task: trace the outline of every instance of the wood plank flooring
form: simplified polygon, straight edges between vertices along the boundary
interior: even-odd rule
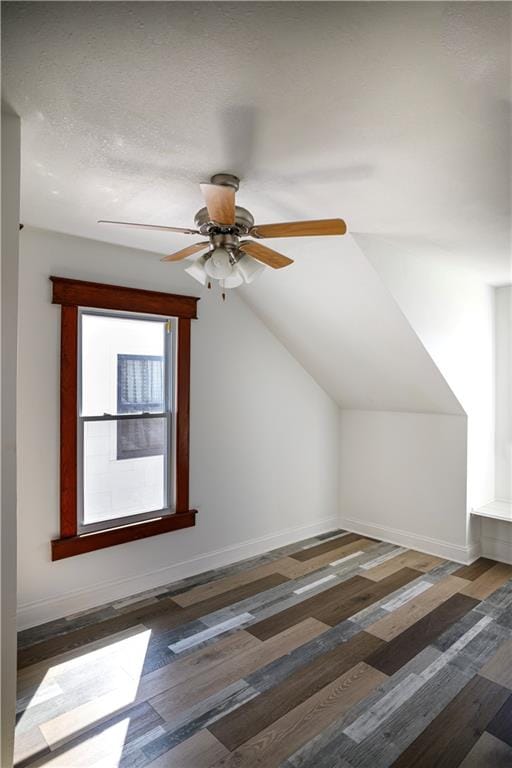
[[[344,531],[333,532],[90,611],[24,631],[19,636],[18,714],[15,747],[16,767],[75,768],[335,768],[512,768],[512,567],[482,558],[468,567]]]

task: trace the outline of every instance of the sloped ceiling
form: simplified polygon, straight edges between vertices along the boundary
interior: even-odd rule
[[[239,202],[251,209],[260,222],[339,215],[345,217],[351,230],[405,237],[421,252],[425,241],[435,242],[451,262],[477,269],[486,281],[505,281],[510,259],[510,27],[511,3],[329,3],[7,2],[3,4],[3,95],[23,119],[22,216],[28,224],[159,252],[172,251],[184,243],[178,236],[100,228],[95,222],[100,217],[189,226],[201,202],[197,183],[217,171],[232,171],[244,178]],[[317,251],[328,255],[332,246],[318,240]],[[291,256],[302,252],[295,242],[286,245]]]
[[[318,382],[340,406],[350,408],[460,414],[464,411],[398,306],[353,238],[349,235],[343,238],[329,238],[320,251],[312,242],[302,241],[293,245],[297,258],[296,262],[285,270],[273,272],[267,271],[253,284],[240,290],[246,301]],[[284,251],[292,241],[282,240]]]

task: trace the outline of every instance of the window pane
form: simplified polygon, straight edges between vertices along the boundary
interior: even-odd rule
[[[82,313],[82,415],[96,415],[164,410],[165,391],[164,384],[165,322],[123,318]]]
[[[166,419],[132,419],[117,421],[117,460],[132,458],[161,455],[165,452],[166,434]]]
[[[118,421],[83,421],[83,476],[84,497],[83,524],[87,525],[107,520],[160,510],[167,507],[166,489],[166,468],[168,464],[167,419],[163,418],[141,419]]]

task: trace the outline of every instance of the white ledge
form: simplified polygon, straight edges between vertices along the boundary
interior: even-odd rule
[[[472,514],[477,516],[489,518],[503,521],[512,522],[512,501],[496,500],[472,510]]]

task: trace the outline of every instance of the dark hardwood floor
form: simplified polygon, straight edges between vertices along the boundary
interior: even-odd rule
[[[512,567],[485,559],[465,566],[353,534],[337,531],[94,610],[24,631],[19,635],[19,678],[16,765],[75,768],[389,768],[512,768]]]

